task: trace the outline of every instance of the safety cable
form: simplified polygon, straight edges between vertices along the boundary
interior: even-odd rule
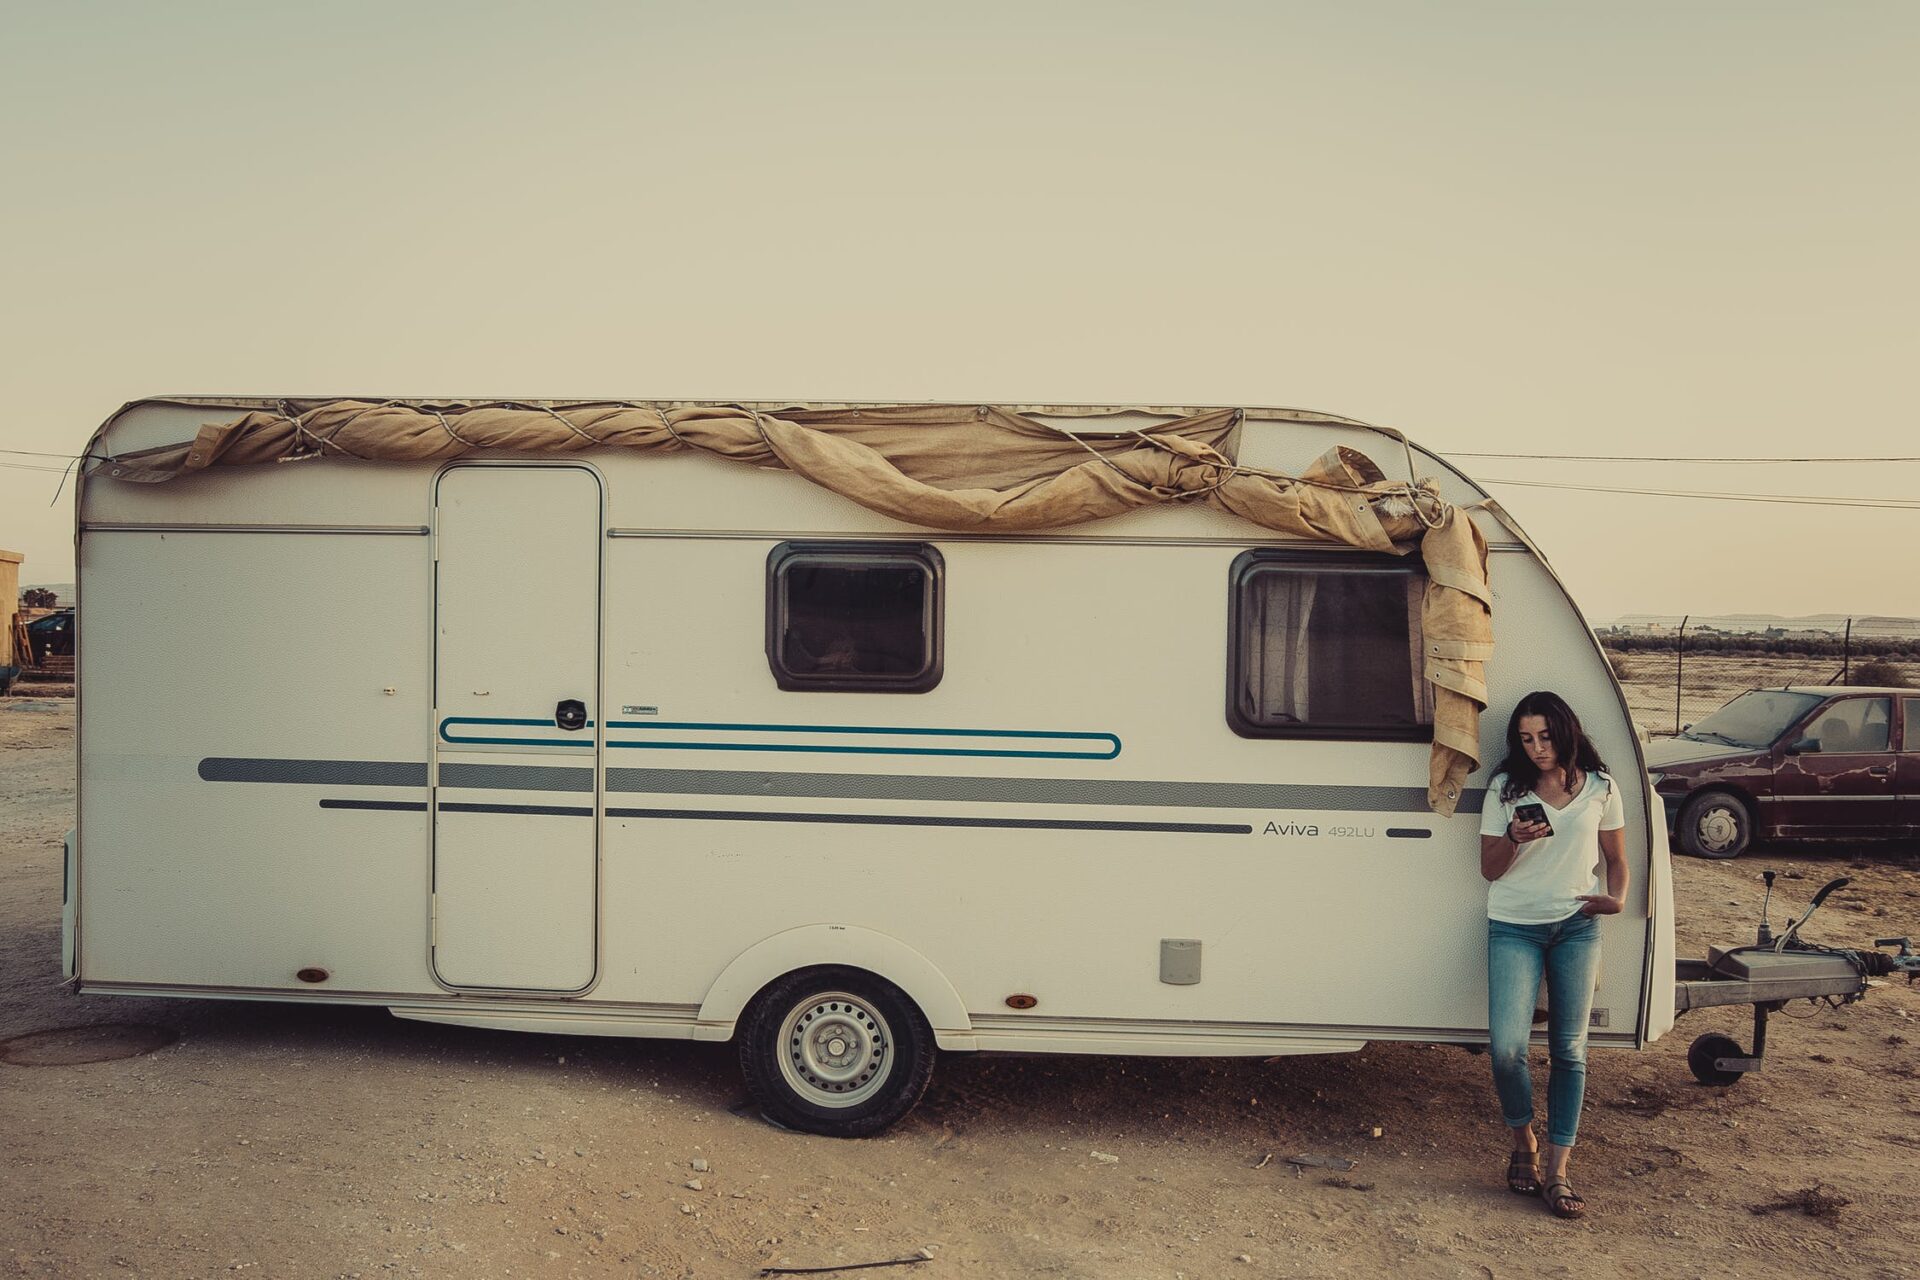
[[[1615,486],[1601,486],[1480,476],[1477,480],[1483,484],[1632,495],[1799,505],[1898,510],[1920,510],[1920,500],[1808,495],[1773,495],[1715,491],[1670,490]]]
[[[1449,451],[1448,457],[1505,460],[1704,464],[1822,464],[1903,463],[1920,462],[1920,455],[1910,456],[1860,457],[1822,456],[1790,457],[1781,456],[1735,457],[1605,455],[1593,455]]]

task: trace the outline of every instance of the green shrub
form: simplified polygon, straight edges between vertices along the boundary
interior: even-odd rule
[[[1853,685],[1880,686],[1903,688],[1911,687],[1910,682],[1899,666],[1887,660],[1875,658],[1851,665],[1848,682]]]

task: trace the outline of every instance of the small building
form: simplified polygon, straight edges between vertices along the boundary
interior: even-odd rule
[[[8,671],[19,663],[14,654],[14,622],[18,607],[20,566],[25,558],[22,553],[0,550],[0,609],[4,609],[4,617],[0,617],[0,671]]]

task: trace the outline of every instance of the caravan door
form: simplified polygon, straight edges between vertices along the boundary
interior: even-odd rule
[[[600,713],[603,493],[598,473],[577,465],[458,463],[439,474],[434,490],[434,764],[432,780],[433,970],[442,983],[453,988],[578,993],[593,985],[597,969],[598,869],[604,717]]]

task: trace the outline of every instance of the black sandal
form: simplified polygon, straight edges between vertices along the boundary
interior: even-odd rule
[[[1577,1219],[1583,1216],[1586,1208],[1584,1200],[1574,1189],[1571,1183],[1564,1176],[1554,1178],[1546,1183],[1541,1193],[1551,1211],[1558,1217],[1565,1219]]]
[[[1513,1151],[1507,1169],[1507,1183],[1510,1191],[1516,1194],[1532,1196],[1541,1194],[1540,1174],[1537,1151]]]

